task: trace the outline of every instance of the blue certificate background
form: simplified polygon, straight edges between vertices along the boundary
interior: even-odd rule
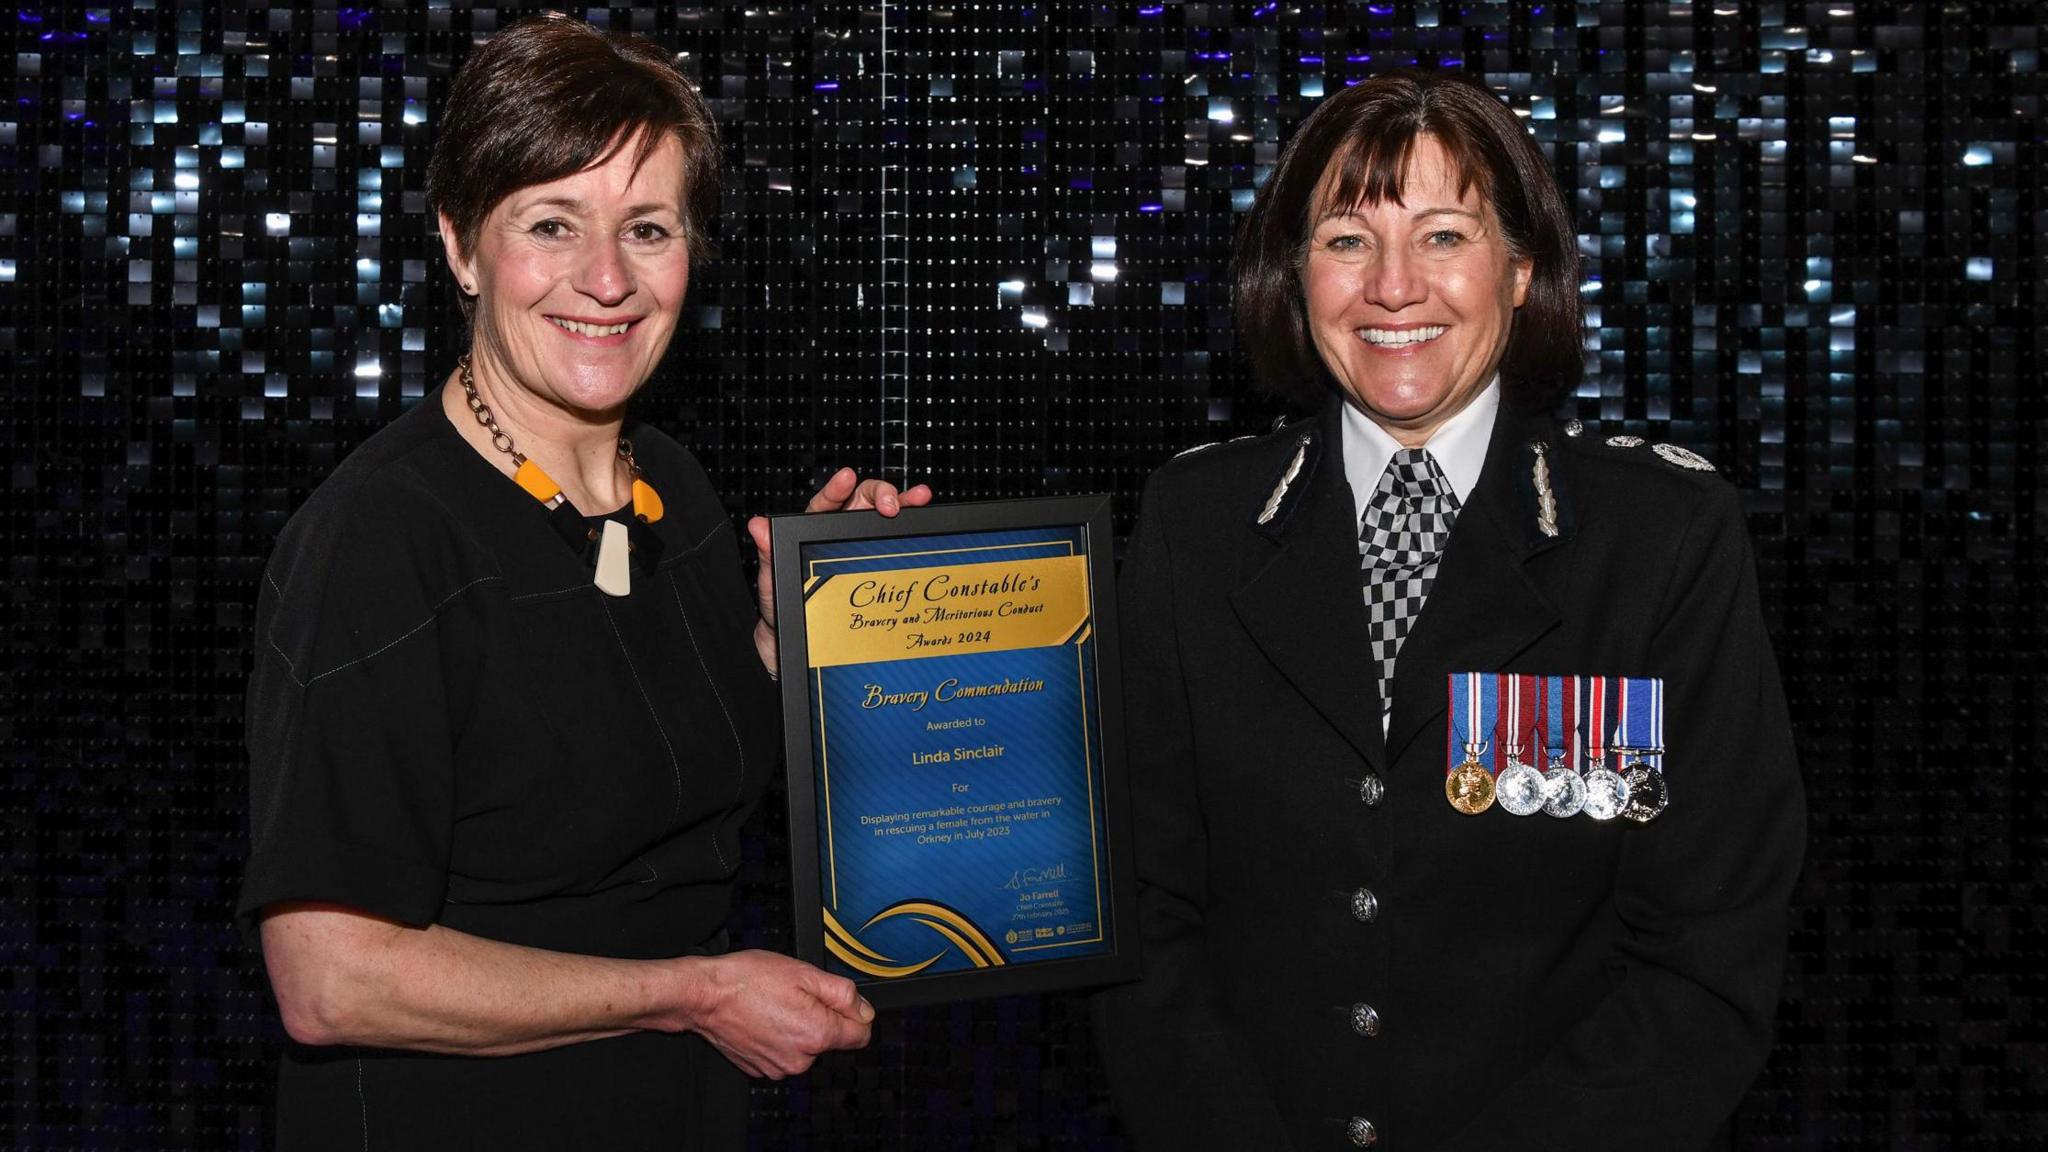
[[[1100,736],[1093,604],[1100,590],[1090,586],[1090,616],[1079,643],[987,653],[952,654],[811,669],[810,700],[816,777],[821,897],[828,916],[827,941],[840,931],[891,967],[921,966],[920,974],[1093,955],[1109,951]],[[1086,529],[1071,527],[964,535],[907,537],[803,545],[803,577],[879,571],[914,574],[918,569],[1087,553]],[[1040,679],[1044,690],[909,706],[861,707],[871,683],[888,692],[930,691],[949,678],[963,686]],[[913,764],[914,754],[993,745],[1005,749],[999,758]],[[949,917],[914,907],[922,902],[948,909],[977,932],[965,932]],[[854,970],[828,950],[828,968],[855,977],[874,974]],[[966,717],[980,724],[935,730],[927,725]]]

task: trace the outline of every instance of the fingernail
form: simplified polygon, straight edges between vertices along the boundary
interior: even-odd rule
[[[859,1004],[859,1017],[864,1022],[872,1021],[875,1015],[875,1011],[871,1003],[862,997]]]

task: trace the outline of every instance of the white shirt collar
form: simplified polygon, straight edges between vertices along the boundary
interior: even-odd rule
[[[1439,427],[1424,445],[1447,477],[1461,505],[1467,502],[1483,467],[1500,399],[1499,374],[1467,406]],[[1392,458],[1403,446],[1354,404],[1342,403],[1342,452],[1346,475],[1354,500],[1356,520],[1362,520],[1367,502]]]

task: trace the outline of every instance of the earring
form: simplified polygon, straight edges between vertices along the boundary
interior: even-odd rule
[[[463,281],[461,285],[462,290],[467,294],[475,294],[475,287],[471,282]]]

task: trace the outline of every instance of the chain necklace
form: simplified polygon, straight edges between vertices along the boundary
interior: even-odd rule
[[[500,428],[490,407],[482,400],[475,384],[470,356],[466,353],[459,359],[459,380],[465,392],[467,405],[479,424],[489,433],[492,446],[510,457],[515,464],[514,481],[551,512],[566,508],[562,515],[575,514],[581,524],[581,515],[568,500],[562,488],[536,463],[518,451],[510,435]],[[598,545],[594,584],[611,596],[629,596],[631,585],[629,555],[635,548],[625,524],[607,517],[600,527],[583,527],[576,532],[587,542]],[[651,524],[663,518],[663,504],[651,485],[643,479],[630,440],[623,436],[618,438],[618,457],[625,462],[631,477],[631,510],[642,524]]]
[[[510,435],[501,429],[490,406],[482,400],[475,383],[470,355],[466,353],[459,358],[459,380],[465,392],[467,406],[480,425],[490,434],[492,447],[510,456],[516,466],[515,478],[523,487],[539,496],[531,479],[537,476],[541,482],[539,487],[553,488],[551,496],[539,498],[551,510],[565,501],[567,496],[535,464],[529,469],[529,458],[517,450]],[[644,482],[629,439],[623,435],[618,438],[618,455],[625,463],[636,488]],[[636,512],[639,512],[639,493],[635,491]]]

